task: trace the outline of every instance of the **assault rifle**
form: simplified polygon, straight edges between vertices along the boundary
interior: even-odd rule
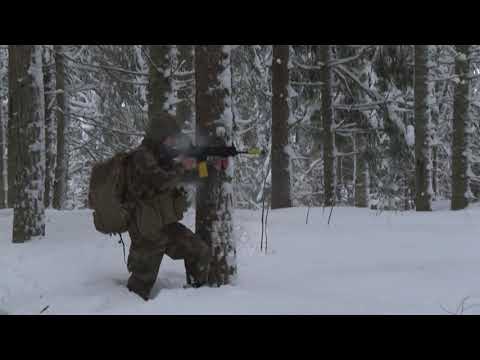
[[[255,156],[264,155],[265,152],[257,148],[252,148],[245,150],[238,150],[233,146],[197,146],[191,145],[185,148],[179,148],[173,147],[169,149],[169,153],[173,158],[181,156],[196,159],[200,178],[203,178],[208,176],[206,161],[208,157],[216,157],[225,158],[234,157],[242,154]]]

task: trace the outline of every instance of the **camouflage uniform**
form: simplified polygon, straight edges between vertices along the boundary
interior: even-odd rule
[[[129,232],[131,243],[128,261],[128,269],[131,274],[127,285],[130,291],[133,291],[146,300],[156,280],[164,253],[173,259],[184,259],[188,283],[194,286],[200,286],[207,282],[208,267],[210,260],[210,250],[206,243],[186,227],[177,222],[183,218],[183,214],[186,209],[186,199],[184,191],[178,185],[187,178],[184,170],[166,157],[161,147],[156,148],[146,140],[130,154],[126,172],[128,187],[126,199],[126,207],[130,215]]]

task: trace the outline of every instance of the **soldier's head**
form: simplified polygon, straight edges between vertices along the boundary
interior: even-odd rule
[[[145,139],[152,143],[163,144],[166,140],[175,136],[180,133],[181,129],[180,125],[175,117],[169,114],[162,114],[162,116],[156,119],[153,119],[150,123],[145,136]]]
[[[165,113],[161,116],[151,121],[147,130],[143,143],[145,145],[153,151],[156,155],[160,157],[165,154],[167,149],[172,146],[172,143],[177,136],[181,133],[181,127],[174,116]]]

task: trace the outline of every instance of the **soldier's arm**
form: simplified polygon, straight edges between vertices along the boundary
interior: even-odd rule
[[[157,161],[152,153],[148,151],[140,152],[133,158],[137,174],[144,178],[149,179],[148,183],[153,183],[157,190],[162,191],[175,187],[182,181],[183,175],[183,171],[178,168],[171,170],[167,170],[159,166]]]

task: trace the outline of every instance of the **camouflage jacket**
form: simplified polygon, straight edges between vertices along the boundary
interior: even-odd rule
[[[191,175],[185,171],[181,165],[166,157],[161,157],[157,156],[146,146],[142,144],[129,154],[126,168],[127,190],[127,201],[147,199],[151,199],[160,193],[164,193],[172,191],[179,187],[182,183],[188,181]]]

